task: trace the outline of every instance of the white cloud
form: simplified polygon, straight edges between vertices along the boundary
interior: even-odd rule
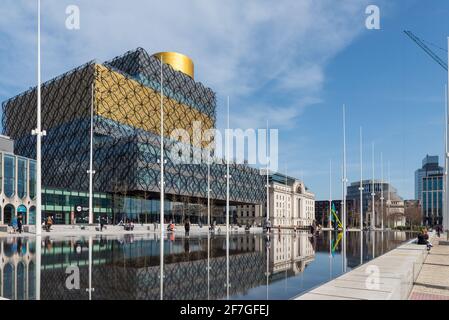
[[[192,57],[195,62],[197,79],[223,94],[238,95],[249,95],[268,82],[279,80],[279,90],[313,90],[320,86],[325,79],[323,70],[327,61],[350,43],[363,27],[364,10],[363,1],[353,2],[348,1],[336,3],[331,0],[295,0],[279,2],[265,1],[195,1],[175,0],[159,1],[133,0],[127,1],[47,0],[42,2],[43,58],[45,75],[54,76],[82,63],[95,58],[100,60],[108,59],[139,46],[144,47],[149,53],[166,50],[180,51]],[[2,51],[13,50],[20,53],[10,62],[14,66],[5,72],[23,86],[34,83],[35,76],[14,77],[14,71],[21,63],[32,67],[35,56],[35,1],[6,0],[2,7],[1,33],[11,40],[11,46],[3,47]],[[65,7],[70,4],[79,5],[81,12],[81,28],[78,32],[65,29]]]

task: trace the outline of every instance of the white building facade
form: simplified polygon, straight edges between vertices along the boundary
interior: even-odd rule
[[[269,200],[270,210],[270,220],[275,228],[280,226],[284,228],[305,227],[312,225],[315,213],[315,195],[309,191],[303,182],[291,177],[279,174],[274,174],[270,176]]]

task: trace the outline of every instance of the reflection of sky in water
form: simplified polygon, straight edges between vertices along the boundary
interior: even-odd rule
[[[342,249],[343,238],[336,233],[325,232],[314,238],[302,233],[295,236],[291,234],[271,235],[268,243],[265,235],[243,234],[231,234],[229,250],[230,299],[288,299],[341,275],[344,269]],[[159,269],[160,261],[158,236],[154,234],[117,237],[92,237],[92,285],[95,289],[92,299],[159,299],[160,291]],[[165,261],[164,299],[226,299],[226,238],[223,234],[212,236],[208,242],[207,235],[189,237],[170,236],[164,241]],[[58,239],[43,237],[42,242],[41,269],[41,299],[88,299],[89,257],[89,237],[69,237]],[[9,299],[35,299],[35,243],[33,238],[4,238],[0,240],[1,252],[0,294]],[[413,234],[402,232],[376,233],[364,232],[362,244],[359,232],[351,232],[346,239],[346,272],[361,264],[361,253],[363,249],[363,263],[368,261],[412,238]],[[65,287],[66,267],[77,265],[80,271],[80,290],[69,290]],[[211,270],[207,275],[208,257]]]

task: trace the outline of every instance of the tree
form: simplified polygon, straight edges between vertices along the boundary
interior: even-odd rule
[[[422,223],[421,208],[419,204],[406,202],[405,205],[404,214],[406,218],[406,224],[411,228],[409,229],[414,229],[414,227],[421,226]]]

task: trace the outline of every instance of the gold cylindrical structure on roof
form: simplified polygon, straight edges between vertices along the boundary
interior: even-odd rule
[[[153,54],[156,58],[161,59],[161,56],[163,62],[170,65],[174,70],[180,71],[187,75],[193,79],[194,79],[194,65],[192,60],[187,56],[180,53],[174,52],[161,52]]]

